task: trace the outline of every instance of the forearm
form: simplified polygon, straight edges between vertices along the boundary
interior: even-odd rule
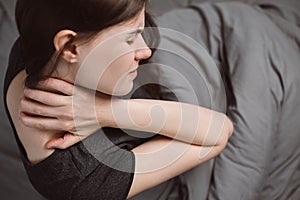
[[[144,190],[155,186],[174,177],[179,175],[192,168],[213,158],[219,154],[225,147],[225,145],[222,145],[210,147],[205,147],[196,145],[192,145],[163,137],[155,137],[155,138],[133,149],[135,156],[135,173],[133,182],[128,196],[131,197]]]
[[[205,108],[189,104],[167,101],[137,99],[132,100],[113,100],[111,104],[111,109],[106,116],[104,120],[99,117],[99,121],[105,121],[108,126],[119,128],[150,132],[159,134],[167,137],[174,138],[181,141],[198,145],[211,146],[222,144],[227,141],[232,132],[232,125],[229,119],[223,113],[219,113]]]

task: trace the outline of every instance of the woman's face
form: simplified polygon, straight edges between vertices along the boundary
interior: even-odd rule
[[[145,14],[143,10],[136,18],[122,24],[116,25],[103,31],[94,39],[90,42],[82,45],[78,47],[78,55],[80,55],[78,60],[77,67],[73,68],[76,72],[74,78],[73,76],[75,84],[80,85],[87,88],[92,89],[108,94],[119,96],[124,95],[130,92],[133,86],[133,81],[137,75],[137,69],[139,65],[139,61],[149,58],[151,55],[151,51],[146,44],[141,34],[144,28],[145,18]]]

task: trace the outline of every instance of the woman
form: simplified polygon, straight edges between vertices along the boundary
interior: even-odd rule
[[[16,17],[20,38],[12,51],[11,60],[15,62],[8,70],[5,85],[6,103],[21,151],[25,167],[32,183],[39,192],[49,199],[124,199],[163,182],[216,156],[223,150],[232,131],[232,124],[224,114],[211,111],[200,107],[172,102],[139,99],[125,100],[111,97],[127,94],[131,90],[139,62],[148,59],[151,55],[151,51],[145,43],[141,35],[143,27],[152,25],[151,20],[145,8],[147,1],[136,0],[126,1],[45,1],[33,2],[29,0],[19,0],[17,4]],[[97,90],[95,101],[95,116],[101,127],[111,127],[151,132],[166,137],[155,137],[151,139],[143,139],[125,134],[114,129],[101,129],[90,114],[88,107],[94,109],[89,100],[94,98],[93,94],[80,87]],[[68,113],[74,87],[63,82],[57,92],[58,80],[46,77],[54,77],[76,85],[75,111],[81,113],[74,119],[73,113]],[[66,95],[62,97],[58,95],[51,96],[38,89],[52,90],[56,88],[55,92]],[[20,108],[31,115],[23,114],[19,117],[19,101],[23,97]],[[35,115],[41,116],[38,124],[34,123]],[[33,104],[41,109],[31,110]],[[51,109],[44,104],[53,103]],[[24,85],[30,88],[23,93]],[[187,116],[199,116],[195,120]],[[19,59],[20,55],[24,58],[21,64]],[[106,60],[108,56],[112,60]]]

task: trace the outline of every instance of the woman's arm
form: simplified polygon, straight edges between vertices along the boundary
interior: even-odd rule
[[[26,152],[28,160],[33,164],[38,163],[48,157],[54,152],[54,148],[48,148],[49,141],[53,141],[61,145],[57,148],[65,149],[82,140],[86,137],[94,132],[99,128],[96,122],[89,118],[91,114],[86,112],[81,113],[81,123],[76,123],[80,129],[76,130],[72,110],[72,105],[69,104],[72,100],[73,85],[67,83],[63,81],[54,81],[52,86],[53,88],[57,87],[57,84],[64,87],[60,87],[60,91],[53,89],[52,88],[51,93],[44,91],[40,91],[34,94],[36,98],[36,102],[25,97],[24,82],[26,78],[26,73],[24,70],[17,74],[10,84],[6,96],[8,110],[19,138]],[[22,112],[26,107],[29,112],[26,113]],[[51,94],[49,99],[46,94]],[[47,105],[40,102],[49,103]],[[55,94],[59,92],[64,94]]]
[[[21,120],[28,126],[50,129],[56,128],[57,129],[75,133],[77,129],[76,137],[72,140],[68,137],[64,139],[63,137],[58,140],[53,140],[48,143],[48,147],[65,148],[77,142],[81,139],[91,134],[100,127],[111,127],[151,132],[188,143],[205,146],[213,146],[218,144],[218,137],[228,138],[232,132],[232,124],[225,114],[216,112],[205,108],[193,105],[175,102],[154,100],[134,99],[130,100],[112,99],[104,95],[98,96],[78,88],[77,87],[74,98],[70,98],[69,94],[73,94],[74,87],[70,87],[70,84],[60,80],[54,79],[49,79],[40,86],[44,89],[64,92],[66,96],[59,95],[39,90],[25,90],[26,99],[22,101],[22,111],[27,113],[49,117],[53,117],[51,123],[49,119],[45,118],[41,121],[36,118],[29,115],[22,115]],[[222,131],[224,128],[228,130],[225,134]],[[58,123],[54,126],[55,122],[56,118]]]
[[[158,137],[139,146],[133,149],[136,161],[135,164],[135,173],[128,197],[131,197],[145,190],[155,186],[187,171],[198,165],[211,159],[218,155],[225,147],[228,141],[228,137],[219,138],[217,141],[217,145],[211,147],[194,145],[181,142],[176,140],[172,140],[164,137]],[[232,131],[224,127],[221,131],[224,136]]]
[[[218,137],[224,137],[228,138],[231,134],[232,124],[225,114],[217,112],[198,106],[178,102],[140,99],[120,100],[114,99],[111,104],[112,114],[109,120],[109,126],[148,132],[156,133],[163,136],[176,139],[183,142],[204,146],[213,146],[218,145]],[[97,115],[101,122],[101,118],[106,117],[99,114]],[[227,129],[227,133],[222,132],[224,128]]]
[[[133,149],[135,157],[135,169],[134,178],[128,196],[131,197],[147,189],[159,184],[184,172],[218,155],[225,147],[228,139],[232,132],[232,126],[230,122],[226,122],[227,118],[221,118],[226,119],[222,126],[217,129],[208,128],[208,133],[215,131],[219,133],[219,137],[215,134],[215,143],[210,146],[201,146],[159,136]],[[32,124],[40,128],[24,126],[18,117],[19,112],[18,107],[19,98],[23,99],[22,111],[26,107],[30,100],[23,97],[23,89],[22,84],[25,77],[25,73],[21,72],[14,80],[11,84],[7,97],[9,108],[11,114],[19,136],[26,150],[29,160],[35,163],[49,156],[55,150],[44,147],[51,140],[55,141],[59,134],[64,133],[57,129],[67,128],[62,125],[69,122],[64,118],[62,111],[67,112],[68,108],[65,103],[70,101],[68,95],[63,96],[51,93],[51,96],[43,96],[44,93],[39,93],[42,91],[26,91],[28,97],[33,97],[38,93],[37,102],[31,102],[31,114],[36,114],[44,116],[49,115],[49,106],[56,111],[61,110],[59,118],[53,117],[49,126],[49,117],[45,117],[43,121],[41,117],[20,116],[25,120],[27,124]],[[139,106],[143,106],[144,101],[135,101],[129,106],[129,110],[121,111],[125,113],[136,113],[138,115],[142,114],[153,107],[152,101],[145,101],[148,106],[146,110],[140,112]],[[130,122],[120,121],[117,123],[124,123],[124,126],[137,126],[134,128],[139,129],[144,122],[148,122],[150,115],[142,120],[136,114],[134,117],[138,117]],[[63,136],[62,142],[56,144],[62,144],[64,148],[78,139],[78,142],[83,138],[70,134],[67,136]],[[167,114],[175,114],[178,110],[173,113],[173,103],[169,104],[161,101],[159,105],[166,103],[165,107]],[[172,127],[172,123],[164,123],[162,130],[169,131]],[[147,126],[148,130],[158,125],[154,122]],[[68,93],[67,85],[60,92]],[[105,124],[113,123],[118,124],[109,120]],[[132,106],[139,111],[131,110]],[[101,102],[104,104],[108,101],[107,99]],[[128,100],[122,102],[127,104]],[[42,104],[47,102],[47,106]],[[58,86],[54,84],[53,88]],[[82,113],[84,116],[88,113]],[[48,127],[47,131],[43,130]],[[82,95],[86,97],[88,94]],[[37,119],[41,119],[38,123]],[[101,118],[96,119],[101,121]]]

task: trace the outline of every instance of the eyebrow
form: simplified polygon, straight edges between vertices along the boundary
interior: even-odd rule
[[[135,30],[128,33],[129,35],[133,35],[142,33],[144,30],[144,28],[140,27]]]

